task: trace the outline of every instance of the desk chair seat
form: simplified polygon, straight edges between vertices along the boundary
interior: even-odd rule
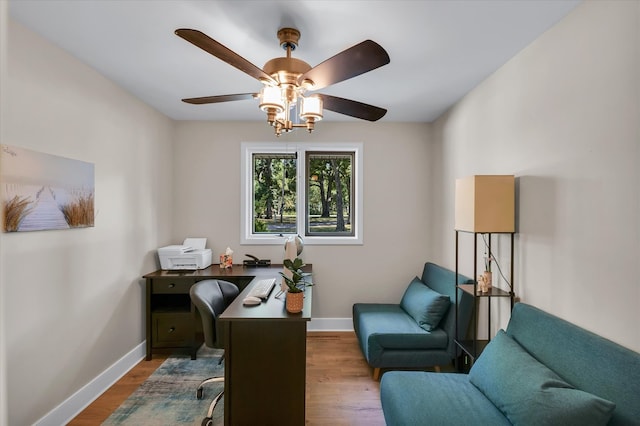
[[[224,344],[222,329],[217,320],[218,317],[226,308],[236,298],[239,293],[239,288],[234,284],[226,281],[211,279],[199,281],[190,288],[190,294],[191,300],[196,308],[202,321],[205,345],[210,348],[222,348]],[[224,387],[223,390],[214,398],[209,407],[207,415],[201,425],[211,425],[213,412],[217,403],[224,393]],[[201,382],[197,389],[196,395],[199,400],[203,397],[203,388],[205,384],[215,382],[224,382],[224,377],[212,377],[206,379]]]

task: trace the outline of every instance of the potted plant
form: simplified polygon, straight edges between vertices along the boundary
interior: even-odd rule
[[[303,268],[305,265],[302,259],[296,257],[293,261],[290,259],[284,259],[283,264],[286,269],[286,272],[280,272],[287,287],[286,302],[286,308],[289,313],[298,313],[302,311],[304,294],[303,291],[305,286],[313,285],[311,281],[305,279],[312,274],[303,272]]]

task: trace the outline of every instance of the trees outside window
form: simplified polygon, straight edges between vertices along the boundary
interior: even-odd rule
[[[264,234],[287,234],[296,233],[297,229],[296,223],[297,219],[296,199],[297,195],[296,156],[292,154],[280,153],[282,154],[256,153],[252,155],[253,174],[252,178],[253,182],[253,233]]]
[[[306,152],[307,182],[306,198],[307,202],[306,235],[352,235],[351,207],[353,176],[352,178],[354,152]]]

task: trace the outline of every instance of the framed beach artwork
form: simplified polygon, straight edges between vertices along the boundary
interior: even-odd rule
[[[13,232],[94,227],[94,164],[7,145],[0,145],[0,179],[3,210],[3,232]]]

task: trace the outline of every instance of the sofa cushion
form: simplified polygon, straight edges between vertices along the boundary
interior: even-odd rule
[[[428,332],[421,328],[398,304],[354,304],[353,310],[355,319],[354,325],[358,330],[358,336],[363,338],[364,347],[375,345],[384,348],[417,349],[423,349],[446,348],[448,341],[448,337],[444,331],[438,329]]]
[[[563,380],[558,375],[534,358],[501,329],[473,365],[469,374],[469,381],[479,389],[515,425],[536,425],[543,424],[548,426],[589,425],[605,425],[609,420],[615,407],[614,403],[574,388]]]
[[[502,425],[511,425],[505,416],[476,388],[469,383],[467,374],[390,371],[383,374],[380,386],[380,396],[386,424],[388,426],[441,425],[454,426],[487,425],[495,426]]]
[[[448,310],[451,304],[449,296],[443,295],[431,289],[416,276],[408,286],[399,305],[416,321],[418,325],[427,331],[430,331],[437,327],[441,320]]]

